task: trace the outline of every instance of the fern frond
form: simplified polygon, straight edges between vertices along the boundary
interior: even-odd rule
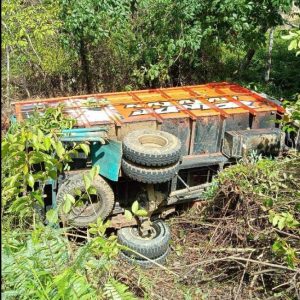
[[[111,279],[105,284],[104,289],[104,295],[107,299],[112,300],[137,300],[137,299],[132,292],[128,291],[128,286],[124,285],[126,284],[121,283],[114,279]]]

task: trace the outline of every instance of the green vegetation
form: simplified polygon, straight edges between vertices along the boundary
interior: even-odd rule
[[[218,176],[213,187],[207,193],[207,199],[201,202],[194,208],[170,219],[172,234],[172,250],[166,266],[176,274],[165,272],[158,269],[150,270],[113,268],[114,273],[126,280],[137,294],[148,299],[222,299],[226,298],[231,299],[295,299],[299,290],[300,216],[299,203],[300,195],[299,190],[300,176],[299,172],[300,162],[299,153],[291,152],[288,156],[282,157],[277,160],[263,158],[254,153],[245,158],[235,165],[225,168]]]
[[[293,248],[288,242],[292,233],[296,236],[299,234],[300,221],[300,214],[299,205],[300,193],[297,188],[299,184],[299,171],[300,164],[299,153],[281,160],[262,159],[262,158],[253,154],[249,158],[234,166],[227,169],[219,175],[218,180],[221,187],[217,194],[214,198],[217,203],[219,197],[223,200],[227,198],[229,203],[230,209],[236,210],[243,209],[242,207],[246,205],[245,209],[249,211],[244,212],[244,217],[249,218],[246,222],[249,228],[257,226],[266,226],[263,221],[263,217],[267,223],[271,223],[276,233],[274,236],[270,235],[271,240],[267,240],[267,236],[263,236],[263,229],[259,230],[260,234],[257,238],[262,238],[261,243],[272,244],[272,249],[276,254],[280,254],[284,258],[287,265],[292,268],[298,265],[299,259],[295,256],[298,250],[297,240],[290,242],[297,248]],[[257,206],[255,213],[259,212],[262,223],[257,224],[257,220],[251,218],[254,206]],[[247,235],[250,243],[254,233],[254,232]],[[238,209],[239,201],[241,206]],[[258,243],[256,238],[255,243]]]
[[[13,0],[2,2],[2,75],[2,91],[4,103],[28,97],[42,97],[93,92],[126,90],[149,87],[170,86],[225,80],[241,82],[246,85],[279,97],[291,97],[300,85],[299,60],[295,55],[299,46],[297,30],[289,31],[285,25],[290,19],[286,16],[291,10],[293,1],[288,0],[274,1],[247,1],[241,0],[227,1],[176,1],[172,0],[152,1],[146,0],[134,1],[100,1],[91,0],[71,1],[65,0],[45,1],[28,1]],[[265,83],[264,78],[267,66],[269,43],[269,31],[275,29],[269,79]],[[300,25],[296,18],[294,26]]]
[[[105,237],[105,232],[108,226],[99,219],[96,224],[91,224],[88,234],[92,235],[84,245],[70,241],[70,237],[85,239],[88,237],[70,233],[70,228],[66,227],[62,229],[57,229],[58,216],[69,212],[72,206],[79,204],[81,197],[76,201],[71,195],[67,195],[62,207],[48,210],[45,219],[44,208],[44,187],[48,179],[57,179],[58,174],[67,168],[72,156],[76,155],[80,149],[87,153],[90,147],[86,144],[73,145],[69,148],[65,148],[59,138],[62,129],[71,128],[74,122],[62,115],[62,106],[56,109],[48,108],[42,117],[37,111],[31,118],[20,124],[15,122],[1,142],[2,166],[2,196],[1,200],[2,234],[2,289],[5,299],[92,299],[105,297],[108,299],[134,299],[133,295],[127,291],[127,287],[110,276],[108,271],[113,257],[117,256],[118,250],[116,236]],[[98,172],[97,168],[92,168],[88,174],[83,175],[87,194],[93,194],[92,179]]]
[[[236,299],[239,294],[243,299],[277,297],[281,299],[296,299],[299,288],[300,219],[299,192],[299,153],[290,152],[277,160],[258,157],[255,153],[219,174],[210,190],[206,191],[202,207],[168,220],[172,225],[172,251],[165,269],[158,268],[148,271],[126,265],[116,258],[120,248],[114,235],[105,235],[110,223],[104,223],[99,219],[84,232],[75,231],[70,227],[58,228],[59,217],[67,213],[95,191],[91,183],[98,170],[94,168],[83,176],[86,191],[75,198],[66,194],[64,205],[44,212],[44,187],[48,179],[55,180],[79,152],[89,153],[88,143],[69,145],[66,149],[60,140],[61,130],[73,127],[75,121],[62,115],[62,107],[47,110],[42,117],[37,110],[32,117],[21,124],[13,123],[1,140],[2,168],[1,178],[2,260],[2,295],[6,299],[207,299],[229,295]],[[103,1],[89,0],[71,1],[67,0],[39,1],[3,0],[2,5],[2,65],[2,103],[7,110],[11,102],[30,97],[47,97],[107,91],[131,90],[141,88],[195,84],[211,81],[235,81],[253,89],[289,100],[285,102],[291,113],[283,121],[283,130],[294,131],[293,121],[300,121],[299,107],[300,63],[299,16],[290,20],[293,3],[299,6],[299,1],[281,0],[246,1],[242,0],[183,1],[167,0],[107,0]],[[130,210],[126,210],[127,219],[148,214],[135,201]]]

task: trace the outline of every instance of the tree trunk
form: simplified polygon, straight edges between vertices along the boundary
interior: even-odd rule
[[[240,71],[239,73],[244,70],[247,70],[253,58],[256,51],[255,49],[251,48],[247,50],[247,52],[240,67]]]
[[[90,65],[88,57],[88,51],[86,45],[86,44],[83,39],[81,39],[80,44],[80,54],[82,70],[82,81],[85,82],[85,85],[88,93],[92,93],[93,89],[90,73]]]
[[[274,32],[274,28],[272,28],[270,29],[269,38],[269,42],[268,53],[266,65],[265,80],[265,82],[269,82],[270,78],[271,67],[272,63],[272,54],[273,44],[274,36],[273,38]]]

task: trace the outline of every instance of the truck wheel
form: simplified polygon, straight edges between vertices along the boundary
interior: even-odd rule
[[[77,227],[84,227],[91,223],[95,222],[99,217],[103,220],[107,218],[111,212],[113,208],[114,204],[114,194],[111,188],[107,182],[99,175],[93,180],[92,186],[95,187],[97,194],[95,195],[90,195],[92,203],[88,199],[84,205],[77,207],[73,207],[67,215],[61,214],[65,217],[68,222]],[[83,173],[74,175],[65,181],[61,186],[58,191],[57,196],[57,205],[59,206],[63,205],[65,195],[70,194],[76,199],[75,189],[78,189],[83,192],[85,191],[85,187],[83,179]]]
[[[172,179],[177,172],[179,168],[179,162],[176,163],[166,167],[160,167],[154,168],[143,166],[136,165],[136,164],[128,161],[124,159],[122,159],[122,168],[125,174],[132,179],[143,183],[154,183],[152,184],[166,182]]]
[[[138,265],[142,267],[143,268],[147,268],[156,267],[158,266],[150,261],[140,259],[132,258],[121,252],[120,253],[120,257],[129,263],[133,265]],[[167,249],[166,252],[159,257],[151,260],[155,261],[154,262],[159,264],[162,265],[165,263],[167,255],[169,254],[169,249]]]
[[[123,140],[123,151],[125,158],[131,161],[141,165],[150,166],[162,166],[172,164],[179,161],[181,154],[181,143],[179,139],[175,136],[167,132],[156,130],[145,129],[133,131],[126,135]]]
[[[167,250],[169,246],[169,242],[171,236],[169,228],[165,222],[160,220],[152,223],[153,233],[148,237],[141,237],[136,227],[127,227],[119,229],[117,234],[119,243],[147,257],[151,259],[157,258],[163,255]],[[142,259],[140,256],[130,251],[122,250],[125,255],[129,257],[138,259]]]

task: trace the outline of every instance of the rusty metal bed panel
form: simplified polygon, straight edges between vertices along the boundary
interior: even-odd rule
[[[147,90],[140,90],[127,92],[105,93],[75,96],[44,99],[31,99],[24,101],[14,103],[16,116],[19,121],[30,116],[35,109],[42,111],[49,106],[63,105],[65,113],[75,118],[79,127],[89,127],[98,125],[113,124],[118,127],[122,127],[126,123],[148,121],[155,121],[160,124],[169,119],[177,119],[188,118],[192,121],[205,117],[219,116],[224,119],[231,119],[232,115],[241,114],[246,114],[254,116],[260,115],[263,113],[283,113],[284,109],[279,105],[268,99],[250,90],[233,83],[222,82],[220,83],[211,83],[200,85]],[[107,104],[89,105],[90,101],[94,101],[98,102],[104,100]]]

